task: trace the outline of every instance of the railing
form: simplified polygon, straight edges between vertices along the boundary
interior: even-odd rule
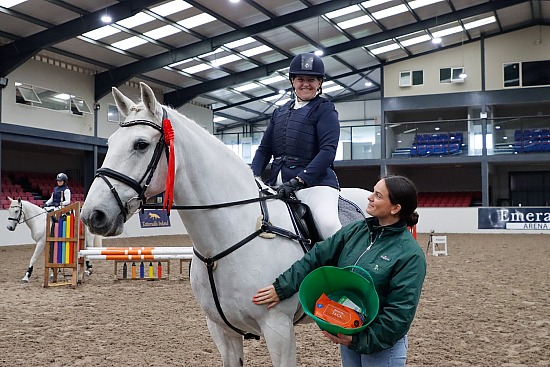
[[[424,157],[479,156],[483,155],[483,141],[485,141],[487,155],[508,154],[533,154],[543,152],[550,153],[550,116],[493,118],[487,119],[485,136],[483,134],[482,119],[463,119],[391,123],[386,125],[386,147],[385,158],[398,158],[423,159]],[[340,137],[335,160],[382,159],[380,125],[357,125],[355,126],[341,126]],[[263,132],[255,133],[224,133],[215,135],[247,163],[251,162],[263,136]]]

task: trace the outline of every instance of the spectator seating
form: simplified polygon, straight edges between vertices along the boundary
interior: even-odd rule
[[[44,201],[50,198],[54,183],[52,185],[52,175],[44,173],[12,172],[3,172],[1,180],[0,203],[0,209],[8,209],[10,204],[8,197],[15,198],[21,198],[40,206],[43,206]],[[71,190],[71,202],[79,201],[83,202],[85,198],[83,185],[79,182],[75,180],[69,180],[69,187]]]
[[[550,152],[550,129],[546,128],[541,129],[519,129],[515,130],[514,135],[514,152],[519,153],[544,152]]]
[[[461,150],[464,145],[463,132],[452,132],[448,133],[428,134],[416,134],[410,152],[411,157],[454,155],[460,154]]]
[[[481,196],[481,192],[472,192],[420,192],[418,195],[418,207],[467,207],[471,206],[475,198]]]

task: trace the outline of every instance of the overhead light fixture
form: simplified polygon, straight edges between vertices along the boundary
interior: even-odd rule
[[[322,56],[324,54],[323,50],[319,49],[318,49],[314,51],[314,54],[317,56]]]
[[[459,73],[459,78],[462,79],[466,79],[467,77],[467,75],[465,71],[464,72],[464,68],[463,71],[460,75]]]
[[[105,15],[102,15],[101,20],[103,23],[111,23],[112,21],[112,17],[107,14],[103,14]]]
[[[374,84],[369,80],[366,80],[364,84],[366,87],[370,87]]]
[[[2,89],[6,87],[8,83],[8,79],[4,77],[0,77],[0,89]]]
[[[440,37],[435,37],[432,39],[432,43],[435,44],[441,44],[442,40]]]

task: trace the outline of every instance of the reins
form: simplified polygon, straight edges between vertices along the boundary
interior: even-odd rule
[[[163,126],[158,125],[151,121],[145,120],[134,120],[120,123],[120,127],[139,125],[149,126],[159,131],[161,135],[147,169],[139,181],[109,168],[99,168],[96,172],[96,176],[102,179],[107,185],[114,196],[124,218],[129,214],[128,207],[122,201],[114,186],[110,183],[109,178],[114,179],[129,186],[138,194],[140,202],[139,210],[167,208],[168,216],[171,208],[178,210],[190,210],[217,209],[259,202],[262,215],[262,221],[261,226],[242,240],[212,257],[206,257],[202,255],[193,247],[194,255],[206,264],[209,280],[216,309],[227,326],[247,339],[259,339],[259,336],[240,330],[229,322],[221,306],[214,278],[215,262],[232,253],[263,233],[273,233],[302,243],[310,241],[302,236],[282,228],[271,225],[267,208],[266,201],[283,198],[284,194],[272,194],[256,180],[259,191],[259,197],[223,203],[204,205],[194,205],[172,206],[172,187],[166,187],[164,205],[147,205],[145,194],[163,152],[165,149],[169,167],[167,181],[173,186],[173,177],[168,177],[174,172],[169,169],[174,166],[173,155],[173,131],[168,120],[168,131],[166,137],[171,136],[170,142],[172,149],[169,148],[165,140],[164,122],[168,119],[166,111],[163,107]],[[167,206],[166,200],[170,201]]]
[[[21,218],[23,215],[24,214],[22,202],[21,205],[19,207],[20,211],[19,216],[19,218],[8,217],[7,219],[10,220],[16,221],[18,225],[26,222],[34,218],[44,214],[48,212],[45,210],[31,217],[21,220]]]

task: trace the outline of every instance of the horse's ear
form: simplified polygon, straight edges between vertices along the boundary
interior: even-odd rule
[[[8,198],[7,196],[8,200],[13,201],[13,199],[12,198],[8,196]]]
[[[116,87],[112,87],[112,94],[114,98],[117,107],[120,112],[123,116],[128,116],[130,111],[131,107],[135,105],[133,101],[121,93]]]
[[[21,203],[21,197],[18,198],[18,203]]]
[[[159,114],[161,110],[160,105],[159,103],[158,103],[153,91],[148,85],[142,82],[140,82],[141,96],[141,100],[144,104],[148,111],[149,111],[154,115],[158,114],[157,113],[157,106],[158,108]]]

